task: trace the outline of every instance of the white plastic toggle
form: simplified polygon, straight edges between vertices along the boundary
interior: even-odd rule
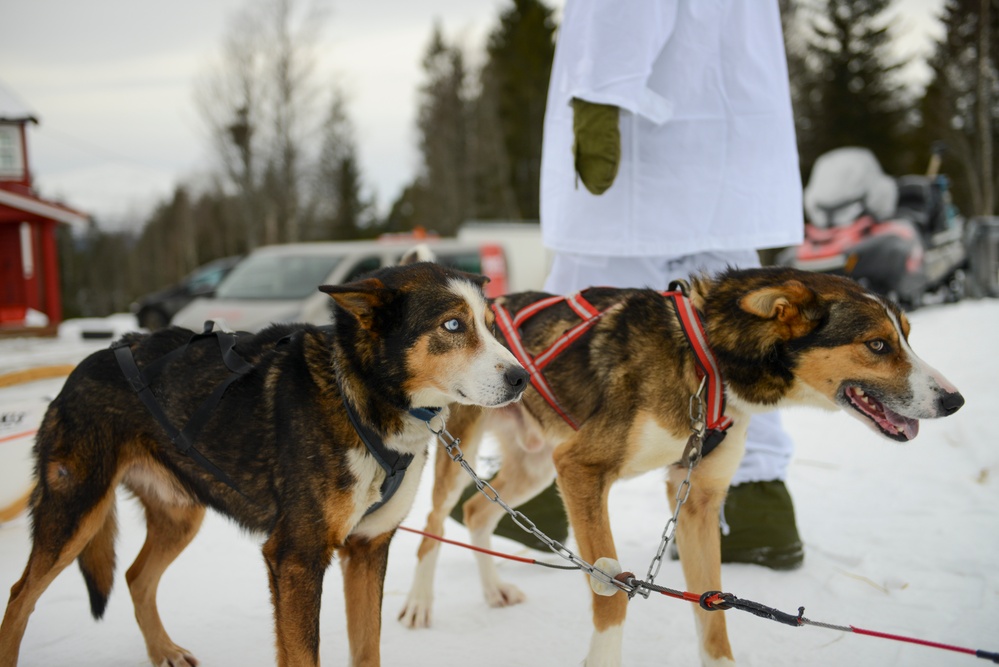
[[[615,559],[605,557],[601,557],[592,564],[597,568],[613,577],[621,573],[623,570],[619,562]],[[589,582],[592,590],[597,594],[603,596],[611,596],[618,592],[620,588],[613,584],[601,581],[591,575]]]

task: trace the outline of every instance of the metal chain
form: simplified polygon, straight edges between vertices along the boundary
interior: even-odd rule
[[[685,478],[677,490],[675,510],[664,528],[659,547],[651,563],[644,583],[652,584],[659,573],[669,542],[673,539],[681,508],[689,495],[692,466],[688,466]],[[643,588],[640,592],[644,597],[648,598],[651,589]]]
[[[634,587],[614,578],[614,576],[584,560],[562,544],[543,533],[526,515],[511,507],[500,498],[498,493],[490,483],[479,476],[465,459],[460,447],[460,439],[453,436],[447,431],[442,417],[438,416],[440,420],[440,429],[435,429],[432,424],[433,420],[427,422],[428,428],[443,446],[451,460],[459,464],[472,479],[477,489],[491,501],[499,505],[521,529],[533,535],[544,543],[553,553],[570,562],[591,577],[601,582],[612,585],[633,596],[635,591]]]
[[[627,584],[584,560],[559,542],[546,535],[524,514],[508,505],[489,482],[479,476],[465,459],[460,447],[460,439],[453,436],[447,431],[443,417],[438,415],[434,418],[440,420],[440,427],[435,430],[432,419],[427,422],[427,427],[444,447],[451,461],[459,464],[472,479],[477,489],[490,501],[499,505],[511,518],[516,525],[541,541],[555,554],[570,562],[596,580],[615,586],[633,597],[637,592],[648,598],[661,567],[669,542],[673,540],[681,509],[689,496],[691,472],[701,459],[703,441],[706,430],[702,395],[706,378],[702,378],[699,388],[690,398],[688,406],[691,433],[684,451],[687,471],[685,478],[677,489],[675,509],[664,529],[659,547],[650,565],[645,582],[630,577]]]
[[[684,452],[684,457],[686,461],[686,474],[685,478],[678,488],[675,497],[676,502],[673,514],[667,522],[656,554],[651,563],[644,583],[652,585],[661,568],[665,553],[671,540],[673,540],[681,509],[688,498],[691,486],[690,481],[692,470],[700,461],[704,436],[706,431],[706,423],[704,417],[704,404],[701,394],[705,386],[705,381],[702,377],[702,381],[696,393],[691,395],[688,406],[691,434]],[[647,587],[642,587],[639,591],[647,599],[651,590]]]

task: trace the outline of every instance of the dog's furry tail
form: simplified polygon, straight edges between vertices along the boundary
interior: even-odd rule
[[[92,615],[97,621],[103,617],[112,588],[116,563],[115,544],[117,525],[115,506],[113,504],[104,519],[103,523],[94,536],[79,555],[77,561],[84,578],[88,590]]]

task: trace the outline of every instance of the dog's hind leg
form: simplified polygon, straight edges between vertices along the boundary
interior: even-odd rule
[[[435,574],[441,542],[425,536],[419,545],[413,582],[405,604],[398,616],[400,622],[410,628],[430,628]],[[432,506],[423,531],[432,535],[443,536],[445,520],[458,501],[468,481],[467,477],[461,467],[450,459],[442,448],[438,446],[435,457],[434,484],[432,494]],[[474,461],[483,432],[483,412],[479,407],[459,405],[453,407],[448,424],[449,432],[461,439],[462,452],[467,459]]]
[[[394,533],[385,533],[370,540],[363,538],[348,539],[344,546],[338,550],[344,582],[347,626],[351,657],[351,666],[356,667],[377,667],[380,663],[381,613],[384,583],[390,542]]]
[[[86,567],[93,567],[98,561],[98,552],[104,552],[113,540],[115,492],[109,488],[86,511],[78,512],[73,498],[48,490],[38,489],[35,494],[41,494],[32,509],[33,528],[32,533],[33,542],[27,565],[20,580],[13,585],[0,631],[0,667],[14,667],[17,663],[20,646],[30,616],[38,599],[60,572],[80,556],[96,536],[98,543],[86,561]],[[104,602],[110,590],[110,572],[105,568],[109,564],[104,553],[103,567],[99,571],[92,569],[89,574],[96,576],[94,581],[87,580],[93,606],[95,591],[101,591]],[[97,618],[103,610],[103,601],[93,611]],[[113,568],[113,554],[109,562]],[[86,568],[83,575],[89,576]]]
[[[156,603],[157,590],[162,574],[197,534],[205,513],[205,508],[197,504],[170,504],[149,492],[136,492],[144,507],[147,526],[146,539],[135,561],[125,574],[134,606],[136,619],[144,638],[150,660],[154,665],[166,667],[193,667],[199,663],[189,651],[175,644],[168,635],[161,622]]]
[[[501,443],[502,467],[490,483],[498,495],[511,507],[516,507],[532,499],[550,485],[555,475],[551,449],[542,442],[540,432],[527,431],[526,437],[535,437],[537,441],[526,446],[518,439],[525,436],[524,432],[501,431],[495,432]],[[491,536],[506,512],[502,507],[478,492],[464,504],[464,521],[470,532],[473,545],[483,549],[491,549]],[[493,607],[503,607],[523,602],[527,597],[515,585],[502,581],[492,556],[479,552],[475,553],[484,595],[488,604]]]

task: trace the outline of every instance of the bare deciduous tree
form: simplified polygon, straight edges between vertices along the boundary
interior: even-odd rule
[[[254,0],[233,16],[227,32],[220,61],[211,66],[196,85],[196,101],[207,126],[211,142],[230,187],[239,193],[242,204],[242,226],[248,248],[264,243],[299,240],[307,207],[303,203],[302,181],[315,158],[307,141],[318,126],[316,110],[319,87],[315,81],[315,61],[319,33],[327,12],[324,0]]]

